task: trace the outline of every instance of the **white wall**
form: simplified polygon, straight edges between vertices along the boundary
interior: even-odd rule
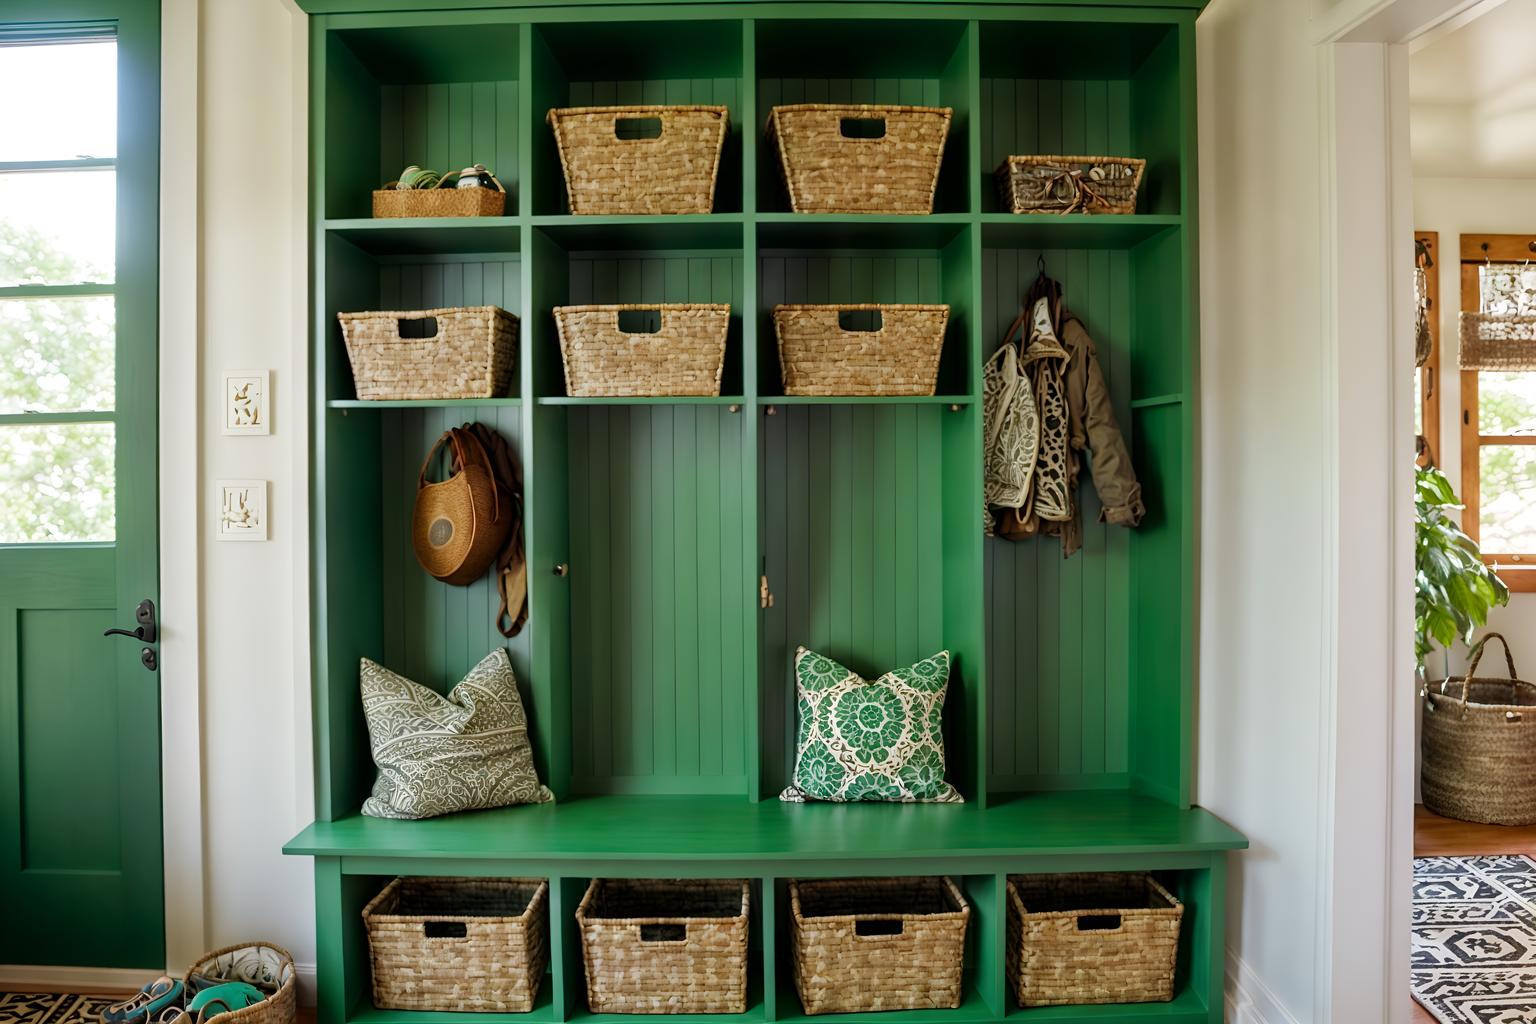
[[[1456,369],[1457,314],[1460,308],[1459,235],[1465,233],[1536,233],[1536,179],[1416,177],[1414,183],[1415,230],[1439,231],[1439,294],[1436,299],[1439,315],[1442,356],[1440,424],[1441,440],[1436,461],[1461,491],[1460,425],[1460,377]],[[1487,628],[1503,633],[1510,643],[1518,668],[1527,675],[1536,674],[1536,593],[1515,593],[1507,607],[1492,610]],[[1432,679],[1443,671],[1443,662],[1433,655],[1428,667]],[[1452,667],[1458,671],[1464,662],[1463,652],[1457,652]]]
[[[1237,977],[1260,1020],[1311,1020],[1321,984],[1313,952],[1323,928],[1318,908],[1324,846],[1318,798],[1324,762],[1322,661],[1331,650],[1323,619],[1329,535],[1324,425],[1327,419],[1322,297],[1317,266],[1322,240],[1318,55],[1304,5],[1266,0],[1214,0],[1198,22],[1201,161],[1202,559],[1198,794],[1200,802],[1249,835],[1252,849],[1231,859],[1229,942]]]
[[[181,805],[168,815],[168,867],[202,867],[201,901],[175,890],[168,898],[168,960],[179,970],[200,950],[258,937],[285,945],[310,972],[314,961],[313,874],[309,859],[282,857],[281,846],[313,816],[307,592],[307,24],[290,0],[167,0],[164,7],[166,212],[162,299],[162,479],[166,492],[162,601],[166,620],[167,798],[183,802],[200,790],[199,815]],[[215,482],[223,477],[270,480],[270,540],[264,544],[214,541]],[[223,437],[220,432],[221,372],[269,368],[275,404],[271,437]],[[197,748],[176,713],[197,706],[202,732],[200,786],[187,779],[197,771]],[[171,874],[171,889],[196,886],[197,879]]]

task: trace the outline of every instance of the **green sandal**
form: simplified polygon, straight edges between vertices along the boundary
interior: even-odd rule
[[[167,976],[163,976],[145,984],[131,999],[111,1004],[102,1011],[101,1018],[103,1024],[146,1024],[155,1014],[181,1001],[184,991],[183,983]]]

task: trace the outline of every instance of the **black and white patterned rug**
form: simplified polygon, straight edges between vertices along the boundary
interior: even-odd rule
[[[1536,1024],[1536,860],[1518,855],[1470,857],[1432,857],[1415,859],[1412,917],[1412,989],[1415,999],[1443,1024]]]
[[[42,994],[38,993],[0,992],[0,1024],[99,1024],[101,1012],[109,1005],[125,997],[121,995]]]

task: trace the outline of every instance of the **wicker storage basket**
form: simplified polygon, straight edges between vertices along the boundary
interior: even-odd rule
[[[953,880],[941,877],[796,880],[789,883],[792,924],[791,942],[796,989],[807,1014],[960,1007],[962,999],[963,954],[970,907]]]
[[[877,105],[803,104],[773,107],[767,125],[767,145],[779,148],[781,171],[794,212],[932,214],[936,186],[952,110],[947,108]],[[850,137],[847,122],[871,122],[879,137]]]
[[[1463,370],[1522,372],[1536,370],[1536,317],[1523,314],[1494,314],[1475,312],[1462,312],[1459,316],[1459,367]]]
[[[576,914],[582,937],[589,1007],[594,1012],[674,1014],[679,1013],[743,1013],[746,1009],[750,889],[746,880],[594,880],[590,884]]]
[[[1145,165],[1144,159],[1098,156],[1009,156],[996,171],[1001,204],[1011,213],[1086,213],[1131,214],[1135,212],[1136,200]]]
[[[949,311],[948,305],[890,305],[860,304],[836,306],[810,305],[781,305],[774,308],[773,319],[778,342],[785,395],[846,396],[933,396]],[[840,314],[857,311],[879,311],[881,326],[873,331],[846,330],[841,325]]]
[[[209,979],[246,982],[270,994],[265,1000],[242,1009],[219,1014],[219,1019],[227,1024],[293,1024],[296,1016],[296,969],[291,955],[284,949],[271,943],[257,942],[228,946],[206,954],[187,969],[187,977],[197,974]]]
[[[680,106],[608,106],[551,109],[546,117],[554,132],[562,164],[572,214],[679,214],[712,212],[719,161],[728,124],[728,109],[723,106],[684,105]],[[624,137],[625,123],[652,119],[660,121],[660,134],[652,138]]]
[[[1009,877],[1007,888],[1008,909],[1006,961],[1009,983],[1021,1007],[1167,1001],[1172,999],[1183,904],[1148,874],[1058,874]]]
[[[398,878],[390,882],[362,911],[369,941],[374,1006],[383,1009],[465,1012],[529,1012],[547,967],[547,923],[548,883],[543,879]]]
[[[1528,825],[1536,823],[1536,721],[1536,685],[1519,680],[1508,646],[1501,634],[1489,632],[1475,648],[1465,676],[1452,676],[1423,690],[1421,790],[1424,807],[1444,816],[1474,822],[1507,825]],[[1479,677],[1476,672],[1489,641],[1495,640],[1504,646],[1508,677]]]
[[[499,180],[492,176],[496,188],[462,188],[444,186],[428,189],[396,189],[394,181],[372,193],[372,213],[375,218],[430,217],[464,217],[501,216],[505,211],[506,194]]]
[[[352,367],[357,398],[369,400],[407,400],[505,397],[517,356],[518,318],[494,306],[406,311],[338,313]],[[435,319],[436,332],[427,337],[406,336],[401,324]]]
[[[575,397],[616,396],[719,396],[731,307],[721,304],[663,304],[659,305],[590,305],[557,307],[553,310],[559,333],[568,395]],[[659,315],[659,329],[649,333],[627,333],[619,328],[620,313],[654,311]]]

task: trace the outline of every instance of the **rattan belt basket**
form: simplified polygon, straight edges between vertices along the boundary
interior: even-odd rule
[[[931,214],[952,108],[880,105],[801,104],[773,107],[766,127],[767,144],[779,150],[781,171],[794,212]]]
[[[590,884],[576,914],[582,938],[589,1007],[595,1013],[745,1013],[747,1002],[747,972],[750,888],[746,880],[595,880]]]
[[[1426,686],[1423,692],[1421,789],[1424,807],[1440,815],[1466,821],[1504,825],[1536,825],[1536,694],[1536,685],[1519,679],[1506,641],[1500,634],[1489,632],[1474,650],[1466,674]],[[1487,644],[1495,639],[1504,647],[1508,677],[1480,677],[1476,673]]]
[[[918,1009],[953,1008],[961,1006],[965,936],[971,910],[952,879],[940,877],[898,877],[890,878],[798,880],[788,883],[792,918],[791,942],[796,989],[807,1014]]]
[[[548,961],[548,882],[538,878],[398,878],[389,883],[362,911],[370,948],[374,1005],[381,1009],[459,1012],[526,1012],[531,1010]]]
[[[626,396],[719,396],[731,307],[724,304],[672,304],[650,305],[619,304],[556,307],[553,312],[558,327],[568,395],[575,397]],[[654,313],[658,329],[650,332],[626,332],[619,327],[621,313]]]
[[[296,1018],[296,967],[290,954],[283,948],[265,941],[228,946],[208,953],[186,970],[189,980],[195,974],[210,982],[238,981],[253,985],[267,994],[267,998],[250,1006],[218,1015],[220,1020],[233,1024],[293,1024]]]
[[[517,356],[518,321],[515,316],[495,306],[407,311],[338,313],[352,369],[357,398],[368,400],[404,400],[487,398],[507,396]],[[407,331],[403,324],[422,325]]]
[[[812,305],[782,305],[775,307],[773,317],[779,350],[785,395],[832,396],[933,396],[949,311],[948,305],[857,304],[836,306]],[[875,330],[856,330],[843,327],[842,313],[878,311],[880,324]]]
[[[1148,874],[1057,874],[1009,877],[1007,888],[1008,911],[1006,960],[1009,985],[1021,1007],[1167,1001],[1172,1000],[1183,904]]]
[[[996,175],[1001,204],[1011,213],[1045,213],[1130,214],[1135,213],[1136,201],[1145,166],[1144,159],[1098,156],[1010,156],[997,168]]]
[[[550,109],[547,119],[554,131],[565,178],[571,213],[583,215],[711,213],[720,157],[728,124],[728,110],[725,106],[681,105],[677,106],[606,106]],[[646,122],[659,122],[659,135],[640,138],[639,126]]]

